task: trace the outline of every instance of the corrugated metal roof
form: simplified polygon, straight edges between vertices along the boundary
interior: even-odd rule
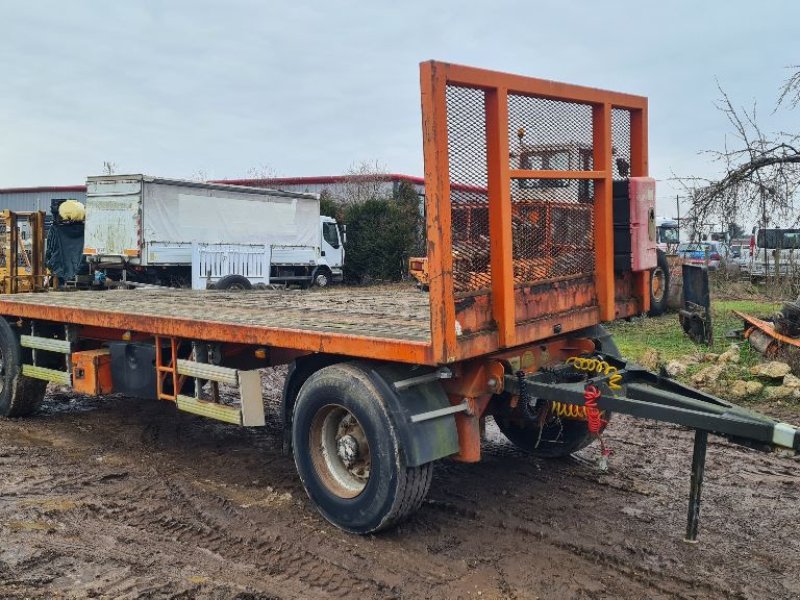
[[[43,210],[49,212],[52,199],[74,199],[84,203],[86,196],[85,188],[82,190],[65,191],[61,188],[54,191],[50,190],[28,191],[10,191],[0,190],[0,209],[6,209],[14,211],[26,211]]]
[[[334,196],[348,185],[377,180],[387,185],[402,182],[412,184],[421,194],[424,189],[424,178],[400,174],[356,175],[299,177],[259,179],[226,179],[209,181],[213,183],[254,187],[267,187],[291,192],[320,193],[326,189],[330,189]],[[49,211],[51,199],[71,198],[82,202],[86,202],[86,185],[71,185],[69,186],[52,186],[0,188],[0,209],[19,211],[42,210]]]

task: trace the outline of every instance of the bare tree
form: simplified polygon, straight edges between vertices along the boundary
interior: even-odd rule
[[[117,163],[110,161],[103,161],[102,172],[103,175],[112,175],[116,173],[118,167]]]
[[[794,109],[800,102],[800,65],[791,65],[793,66],[787,67],[793,71],[792,75],[784,82],[778,101],[778,107],[785,101]]]
[[[730,138],[726,137],[723,149],[708,152],[724,167],[724,175],[718,179],[693,177],[679,178],[686,188],[692,205],[687,216],[690,223],[718,222],[725,226],[755,218],[761,228],[777,222],[790,223],[797,222],[795,203],[800,181],[800,133],[783,131],[765,132],[759,124],[758,112],[755,104],[750,108],[736,108],[727,93],[718,85],[721,96],[717,106],[727,118],[733,130]],[[800,70],[784,84],[778,103],[786,101],[794,107],[800,93]]]
[[[270,180],[275,179],[279,176],[276,170],[268,164],[263,164],[259,166],[249,168],[246,173],[246,177],[249,179]]]
[[[385,167],[376,159],[375,161],[364,161],[352,164],[346,175],[341,189],[339,193],[342,204],[347,205],[361,204],[367,200],[384,196],[383,189],[388,179]]]
[[[197,169],[190,174],[189,179],[196,182],[205,182],[209,180],[208,172],[204,169],[200,168],[201,169]]]

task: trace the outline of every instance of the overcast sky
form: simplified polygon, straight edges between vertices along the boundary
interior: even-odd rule
[[[800,130],[800,109],[770,114],[789,65],[800,63],[800,2],[793,0],[769,2],[722,1],[648,2],[545,1],[373,2],[137,1],[0,1],[0,187],[78,183],[101,170],[103,161],[115,162],[120,172],[138,172],[171,177],[239,177],[265,165],[280,176],[343,174],[354,162],[378,160],[388,171],[422,175],[418,62],[434,59],[645,95],[650,98],[650,174],[661,180],[676,174],[710,174],[714,168],[699,152],[722,145],[728,128],[723,115],[714,109],[716,78],[739,104],[758,102],[768,127]],[[660,213],[671,216],[674,191],[666,181],[659,188]]]

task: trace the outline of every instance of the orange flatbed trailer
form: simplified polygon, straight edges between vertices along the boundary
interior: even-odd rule
[[[609,412],[621,412],[686,425],[696,429],[688,538],[696,537],[706,435],[711,432],[754,446],[800,449],[800,433],[790,425],[776,422],[626,364],[600,323],[649,311],[649,273],[655,253],[654,182],[648,178],[647,100],[643,97],[430,61],[421,64],[422,120],[425,168],[428,294],[401,285],[305,292],[264,291],[236,292],[147,289],[128,291],[51,292],[0,297],[0,416],[17,417],[36,411],[49,380],[88,393],[119,393],[174,402],[178,409],[242,426],[262,426],[265,420],[258,368],[289,364],[281,408],[286,450],[293,451],[298,473],[311,500],[326,519],[349,532],[370,533],[390,527],[413,513],[427,494],[434,461],[446,457],[467,462],[479,461],[484,420],[490,415],[512,443],[536,456],[553,457],[568,455],[601,438]],[[522,138],[537,148],[537,160],[521,159]],[[564,145],[582,148],[580,163],[559,152]],[[239,400],[232,403],[219,391],[222,385],[238,391]]]

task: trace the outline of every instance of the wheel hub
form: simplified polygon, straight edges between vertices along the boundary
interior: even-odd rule
[[[345,435],[337,440],[337,452],[339,457],[345,466],[349,469],[352,467],[358,458],[359,448],[357,440],[352,435]]]
[[[319,410],[313,419],[311,433],[311,448],[312,460],[321,478],[331,491],[344,498],[352,498],[361,493],[366,486],[370,474],[371,456],[369,444],[365,433],[355,416],[342,406],[329,405]]]

